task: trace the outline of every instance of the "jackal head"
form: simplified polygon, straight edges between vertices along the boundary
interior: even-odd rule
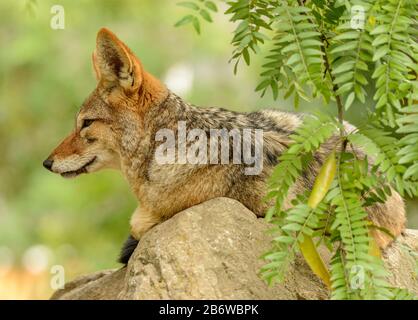
[[[74,177],[82,173],[94,172],[104,168],[121,168],[121,153],[122,145],[132,140],[144,126],[144,115],[149,107],[162,101],[167,96],[167,89],[156,79],[144,70],[140,61],[123,42],[107,29],[103,28],[98,32],[95,50],[93,54],[93,64],[98,82],[96,88],[84,102],[76,116],[75,127],[71,133],[66,137],[43,163],[44,167],[65,177]]]

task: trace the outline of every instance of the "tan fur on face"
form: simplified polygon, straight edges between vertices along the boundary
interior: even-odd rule
[[[64,139],[64,141],[52,152],[52,158],[54,159],[54,163],[52,169],[55,173],[61,173],[78,170],[95,157],[86,152],[80,152],[83,150],[84,146],[83,142],[75,131],[71,135]]]
[[[54,150],[49,158],[53,160],[52,171],[60,174],[78,170],[95,158],[95,162],[88,166],[87,172],[93,172],[100,169],[109,168],[118,169],[120,166],[119,156],[112,146],[112,141],[110,133],[105,125],[98,121],[88,128],[82,130],[78,127],[75,131],[62,141],[60,145]],[[96,139],[94,143],[88,141],[90,139]]]
[[[92,172],[105,168],[120,168],[120,144],[135,144],[135,139],[119,137],[127,130],[139,130],[144,127],[143,119],[146,110],[153,105],[161,102],[168,94],[166,87],[148,72],[144,72],[141,63],[128,47],[119,40],[112,32],[104,28],[98,32],[96,46],[92,56],[93,65],[98,83],[96,90],[85,101],[77,117],[77,127],[54,151],[48,159],[54,160],[52,170],[57,173],[78,170],[96,156],[97,160],[90,166],[88,172]],[[84,119],[94,119],[95,121],[92,126],[83,130],[81,128]],[[88,143],[88,139],[94,139],[95,143]]]

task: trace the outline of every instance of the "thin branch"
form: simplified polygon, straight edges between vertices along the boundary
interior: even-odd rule
[[[328,39],[322,32],[318,27],[317,30],[321,35],[321,41],[323,42],[323,46],[321,46],[321,50],[324,54],[324,64],[325,68],[324,75],[325,76],[327,72],[329,73],[333,87],[332,88],[337,105],[338,111],[338,119],[341,125],[340,132],[341,137],[345,136],[345,131],[343,126],[344,116],[344,109],[340,95],[336,93],[339,88],[338,84],[335,84],[335,78],[333,74],[332,75],[332,70],[330,65],[326,51],[326,47],[328,47],[329,43]],[[299,6],[305,6],[305,0],[298,0]],[[311,18],[309,18],[310,23],[314,24]]]
[[[345,136],[345,131],[343,126],[344,116],[344,109],[340,95],[336,94],[339,88],[338,84],[335,84],[335,78],[332,72],[332,69],[327,55],[325,43],[329,44],[328,43],[328,40],[325,35],[321,33],[321,40],[324,44],[325,45],[321,46],[321,51],[324,53],[323,58],[324,58],[325,72],[329,73],[332,84],[332,88],[334,96],[336,100],[338,111],[338,119],[341,125],[340,132],[341,137]]]

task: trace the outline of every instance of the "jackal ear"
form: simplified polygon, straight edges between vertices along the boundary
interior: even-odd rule
[[[102,81],[105,85],[113,86],[118,83],[126,92],[133,92],[138,90],[142,82],[142,67],[140,62],[126,45],[115,36],[112,32],[105,28],[101,28],[97,34],[96,49],[93,55],[93,62],[95,71],[99,81]]]

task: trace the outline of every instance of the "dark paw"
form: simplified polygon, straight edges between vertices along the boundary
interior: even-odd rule
[[[139,241],[135,239],[130,235],[124,243],[119,256],[118,262],[119,262],[126,265],[137,246],[139,242]]]

